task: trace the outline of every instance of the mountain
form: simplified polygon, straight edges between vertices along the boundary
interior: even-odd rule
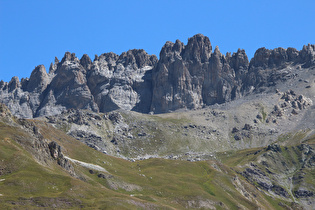
[[[315,92],[315,45],[304,46],[302,50],[277,48],[273,50],[259,48],[250,62],[244,50],[239,49],[236,53],[223,55],[216,46],[213,52],[209,38],[197,33],[185,45],[177,39],[175,43],[167,42],[162,48],[159,61],[155,55],[149,55],[143,50],[131,50],[120,55],[106,53],[95,57],[94,62],[85,54],[80,60],[73,54],[67,52],[60,62],[57,57],[47,72],[43,65],[37,66],[29,78],[19,79],[15,77],[8,83],[0,81],[0,206],[4,208],[50,208],[67,209],[71,208],[136,209],[313,209],[315,204],[315,114],[314,110]]]
[[[244,50],[239,49],[237,53],[222,55],[217,46],[212,53],[212,46],[208,37],[198,34],[188,40],[187,46],[178,40],[174,43],[168,41],[162,48],[159,61],[155,55],[149,55],[143,50],[131,50],[123,53],[119,56],[113,53],[106,53],[95,57],[93,63],[87,55],[83,55],[80,60],[73,54],[67,52],[60,62],[56,57],[54,63],[50,66],[48,74],[43,65],[36,66],[29,78],[24,78],[20,80],[14,76],[9,83],[0,81],[0,102],[6,104],[15,116],[29,118],[59,114],[63,111],[71,108],[105,112],[121,109],[126,110],[131,110],[143,113],[165,113],[181,109],[191,109],[200,108],[218,103],[222,104],[245,96],[253,92],[261,92],[277,83],[294,76],[290,67],[305,69],[315,67],[315,45],[307,45],[300,51],[293,48],[268,50],[264,48],[258,49],[250,62]]]

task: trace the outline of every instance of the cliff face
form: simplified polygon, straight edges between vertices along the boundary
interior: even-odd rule
[[[160,61],[153,55],[149,55],[143,50],[130,50],[119,55],[112,53],[106,53],[95,57],[93,63],[87,54],[80,59],[67,51],[61,61],[56,58],[54,63],[50,66],[48,74],[43,65],[37,66],[33,71],[30,78],[19,80],[16,76],[8,83],[0,81],[0,101],[8,106],[15,116],[28,118],[58,114],[67,109],[72,108],[104,112],[111,111],[116,109],[131,110],[146,113],[150,112],[159,113],[167,112],[183,108],[192,109],[214,104],[227,102],[241,97],[254,91],[263,91],[265,87],[273,86],[276,82],[285,78],[290,73],[281,71],[291,65],[297,65],[301,68],[308,68],[315,65],[315,45],[307,45],[300,51],[293,48],[284,49],[278,48],[271,50],[263,48],[258,49],[250,63],[244,50],[239,49],[236,53],[223,55],[216,46],[213,52],[209,38],[201,34],[197,34],[188,40],[187,46],[177,39],[175,43],[166,42],[160,53]]]
[[[163,47],[160,54],[160,59],[153,73],[153,80],[152,84],[153,88],[153,95],[151,107],[151,110],[157,113],[170,111],[185,107],[190,108],[197,108],[202,107],[203,103],[202,96],[202,88],[204,81],[204,73],[208,67],[209,63],[207,62],[211,55],[212,47],[208,38],[201,35],[197,35],[189,39],[187,46],[178,40],[174,43],[168,41]]]
[[[222,55],[217,46],[212,53],[212,47],[209,38],[198,34],[189,39],[186,46],[178,40],[174,43],[168,41],[162,48],[159,61],[153,72],[152,83],[153,90],[152,99],[151,110],[157,113],[161,113],[184,108],[191,109],[200,108],[206,105],[212,105],[216,103],[224,103],[244,96],[253,92],[261,92],[267,87],[273,86],[278,82],[294,76],[290,71],[281,71],[291,66],[302,68],[307,68],[315,65],[315,45],[305,45],[301,51],[291,48],[286,49],[278,48],[271,50],[263,48],[258,49],[250,63],[244,50],[238,49],[237,53]]]
[[[123,53],[119,56],[113,53],[102,54],[100,57],[96,57],[89,70],[87,76],[87,83],[94,97],[94,99],[100,111],[103,112],[111,111],[120,108],[127,110],[133,110],[148,113],[152,96],[151,85],[151,71],[157,62],[156,56],[150,56],[143,50],[132,50]]]
[[[152,95],[151,86],[151,72],[157,61],[156,55],[149,56],[144,50],[131,50],[123,53],[119,56],[113,53],[107,53],[100,56],[96,56],[93,62],[87,55],[83,55],[80,60],[73,54],[66,52],[61,61],[56,58],[55,63],[51,65],[48,73],[43,65],[37,66],[33,71],[30,78],[20,80],[14,76],[9,83],[0,81],[0,101],[8,106],[14,115],[25,118],[54,115],[71,108],[105,112],[117,109],[132,110],[148,113],[150,108]]]
[[[166,112],[182,108],[192,109],[214,104],[227,102],[241,97],[255,90],[259,92],[265,87],[269,87],[275,85],[279,80],[283,80],[285,76],[289,76],[290,72],[282,72],[281,69],[284,69],[291,65],[300,65],[303,69],[314,65],[315,45],[304,46],[301,51],[291,48],[286,49],[278,48],[271,50],[263,48],[258,49],[250,63],[244,50],[238,49],[237,53],[222,55],[217,46],[212,53],[212,47],[208,38],[200,34],[198,34],[188,40],[188,44],[186,46],[178,40],[174,43],[168,41],[162,48],[159,61],[153,73],[153,94],[151,110],[157,113]]]

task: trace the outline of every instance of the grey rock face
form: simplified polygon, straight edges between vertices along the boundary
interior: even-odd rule
[[[42,92],[47,86],[49,82],[50,82],[49,77],[44,66],[42,65],[38,65],[33,71],[31,75],[29,81],[28,79],[26,90],[29,92]]]
[[[244,89],[247,89],[252,86],[256,88],[264,86],[266,87],[275,85],[276,82],[284,79],[287,74],[278,70],[282,69],[291,64],[301,64],[303,68],[307,68],[315,64],[315,45],[309,45],[307,46],[303,46],[303,50],[299,51],[293,48],[284,49],[282,48],[277,48],[273,50],[270,50],[263,48],[258,49],[250,62],[249,67],[248,73],[247,77],[244,82]]]
[[[203,106],[202,92],[202,88],[204,81],[204,75],[209,66],[209,60],[212,48],[209,38],[199,34],[198,34],[188,40],[187,46],[178,40],[174,43],[168,41],[163,47],[160,54],[160,59],[153,73],[152,81],[153,91],[151,110],[157,113],[165,112],[182,108],[187,108],[191,109],[195,108],[199,108]]]
[[[95,58],[93,65],[88,73],[88,85],[95,98],[95,101],[101,112],[111,111],[120,108],[126,110],[132,110],[144,112],[149,112],[149,108],[151,103],[151,70],[157,62],[156,56],[150,56],[143,50],[130,50],[127,52],[123,53],[119,56],[113,53],[107,53]]]
[[[51,64],[48,73],[43,65],[37,66],[33,71],[30,78],[20,79],[14,76],[9,83],[0,81],[0,102],[5,104],[15,116],[26,118],[59,114],[63,111],[71,108],[91,110],[97,112],[106,112],[118,109],[131,110],[146,113],[152,112],[159,113],[172,111],[183,108],[188,109],[200,108],[217,103],[222,103],[242,97],[247,94],[264,91],[265,87],[272,86],[288,77],[287,72],[281,70],[292,64],[307,68],[315,65],[315,45],[307,45],[300,51],[293,48],[284,49],[278,48],[271,50],[263,48],[258,49],[250,62],[244,50],[239,49],[236,53],[223,55],[217,46],[213,52],[209,38],[201,34],[197,34],[188,40],[187,45],[178,40],[174,43],[167,41],[160,53],[160,60],[154,55],[149,55],[143,50],[130,50],[119,55],[111,52],[96,56],[93,62],[86,54],[79,60],[75,55],[67,52],[60,62],[56,57],[55,62]]]
[[[188,44],[186,46],[177,39],[176,43],[167,42],[163,47],[160,54],[160,59],[153,73],[153,94],[151,110],[157,113],[166,112],[182,108],[199,108],[205,105],[210,105],[216,103],[222,103],[241,96],[240,91],[243,79],[247,73],[249,62],[244,50],[240,50],[232,55],[225,56],[221,54],[217,46],[212,54],[212,47],[209,38],[198,34],[188,40]]]
[[[80,60],[80,64],[87,70],[90,70],[92,65],[92,62],[90,58],[87,54],[84,54]]]
[[[304,45],[302,50],[299,53],[299,62],[304,64],[303,68],[304,67],[306,68],[311,66],[315,64],[315,45],[308,44],[307,46],[305,45]]]
[[[49,94],[45,94],[45,96],[37,115],[39,116],[46,115],[42,113],[48,112],[53,109],[55,109],[55,104],[63,106],[66,109],[72,108],[85,109],[89,109],[94,111],[98,111],[98,107],[94,102],[93,97],[87,85],[86,75],[86,71],[80,63],[79,59],[73,54],[67,53],[59,64],[54,76],[48,88],[45,91]],[[51,101],[55,101],[55,103],[51,104]]]
[[[58,114],[65,110],[72,108],[79,109],[88,109],[96,112],[100,111],[104,112],[116,109],[134,110],[144,112],[149,112],[152,94],[151,85],[151,70],[157,62],[156,56],[150,56],[143,50],[132,50],[123,53],[119,56],[113,53],[102,54],[101,56],[97,56],[93,62],[87,55],[83,55],[80,60],[73,54],[66,52],[61,62],[55,57],[55,63],[51,64],[48,75],[43,65],[37,66],[32,73],[30,78],[19,80],[16,76],[8,83],[1,81],[0,86],[0,94],[1,102],[7,105],[14,115],[24,118],[29,118],[41,116],[46,116]]]
[[[53,141],[48,144],[48,147],[52,158],[57,161],[58,165],[59,165],[70,173],[70,175],[77,177],[76,176],[74,169],[74,168],[68,159],[65,158],[61,150],[61,146],[59,145],[54,141]]]
[[[24,92],[20,87],[25,86],[20,82],[18,77],[13,77],[9,83],[2,83],[2,88],[0,91],[1,99],[1,103],[5,104],[11,111],[13,115],[17,116],[18,117],[32,117],[32,113],[33,113],[30,107],[29,98],[30,100],[30,95],[28,92]],[[27,80],[23,80],[23,83],[27,82]]]

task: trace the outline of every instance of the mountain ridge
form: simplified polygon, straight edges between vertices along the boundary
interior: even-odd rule
[[[51,64],[48,73],[43,65],[37,66],[32,72],[30,78],[22,78],[21,82],[17,77],[13,77],[10,82],[0,82],[0,102],[6,104],[15,116],[26,118],[31,118],[59,114],[63,111],[70,108],[87,109],[98,112],[106,112],[118,109],[131,110],[143,113],[164,113],[181,109],[194,109],[216,104],[220,104],[243,97],[252,92],[262,92],[264,88],[274,86],[277,81],[283,79],[288,73],[277,74],[282,70],[291,65],[300,68],[308,68],[315,65],[315,45],[306,45],[299,51],[293,48],[278,48],[271,50],[264,48],[259,48],[253,58],[249,61],[245,51],[240,49],[236,53],[223,55],[217,46],[212,53],[212,46],[209,38],[200,33],[188,39],[187,45],[178,40],[174,43],[169,41],[162,47],[159,61],[156,56],[147,54],[144,50],[130,50],[119,55],[111,52],[95,57],[93,63],[88,55],[84,54],[79,60],[74,53],[66,52],[61,61],[55,58],[55,62]]]
[[[61,61],[57,58],[51,65],[48,73],[43,65],[36,66],[29,78],[20,79],[14,77],[7,83],[0,81],[0,169],[1,183],[0,205],[9,208],[59,208],[180,209],[201,209],[312,209],[315,203],[315,105],[315,45],[304,46],[302,50],[277,48],[273,50],[261,48],[256,51],[254,58],[249,61],[245,51],[240,49],[236,53],[223,55],[217,46],[213,52],[210,39],[198,33],[188,41],[187,46],[177,39],[175,43],[166,42],[161,51],[160,60],[142,50],[131,50],[120,55],[105,53],[92,60],[86,54],[80,59],[67,51]]]

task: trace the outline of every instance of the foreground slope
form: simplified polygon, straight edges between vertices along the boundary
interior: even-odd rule
[[[65,208],[100,208],[135,209],[139,208],[148,209],[180,209],[184,208],[227,209],[242,208],[247,209],[260,208],[271,209],[296,208],[302,205],[308,208],[314,201],[313,193],[314,167],[314,151],[311,146],[315,140],[308,140],[309,146],[307,156],[304,149],[296,149],[301,146],[291,146],[286,149],[297,152],[292,158],[289,152],[279,152],[272,147],[217,154],[217,160],[212,160],[193,162],[177,160],[153,159],[132,162],[106,155],[90,148],[43,121],[35,120],[20,120],[11,116],[9,111],[2,106],[0,133],[1,156],[1,195],[0,200],[1,206],[9,208],[40,208],[44,207]],[[291,188],[284,182],[278,181],[276,187],[261,184],[270,181],[264,177],[261,167],[270,164],[270,172],[266,176],[271,180],[288,180],[280,176],[287,176],[287,172],[274,167],[271,162],[280,158],[285,158],[285,167],[292,171],[297,171],[292,180],[298,175],[304,174],[302,179],[292,182]],[[269,158],[270,154],[277,155],[277,159]],[[292,166],[291,161],[297,161],[298,165]],[[266,163],[262,164],[261,157],[265,158]],[[251,169],[260,173],[251,173]],[[284,151],[286,148],[280,147]]]

